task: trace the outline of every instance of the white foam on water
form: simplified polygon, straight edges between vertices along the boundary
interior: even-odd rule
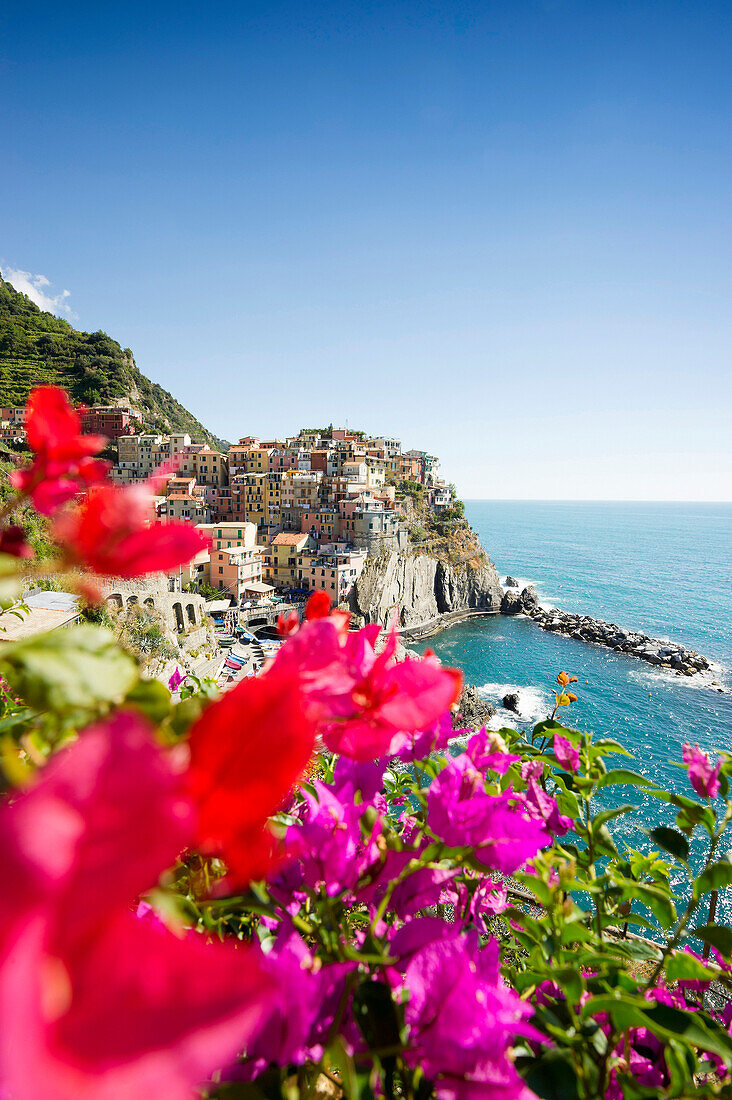
[[[513,587],[509,588],[506,583],[507,576],[512,574],[508,574],[500,578],[500,583],[504,591],[512,590],[515,591],[521,591],[526,587],[530,585],[536,586],[531,579],[524,577],[514,576],[518,583],[517,587]]]
[[[498,713],[488,722],[488,728],[496,729],[507,725],[515,728],[516,721],[535,723],[548,717],[552,710],[553,698],[545,691],[537,687],[507,683],[486,683],[478,689],[493,703],[498,705]],[[519,698],[518,713],[508,710],[501,705],[502,698],[511,693],[517,693]]]
[[[509,588],[506,584],[506,577],[512,574],[507,574],[500,578],[500,583],[504,592],[510,591],[517,592],[523,591],[527,586],[531,586],[538,590],[536,584],[532,579],[525,577],[514,577],[518,582],[518,586]],[[549,600],[540,600],[539,605],[542,609],[547,611],[556,609],[556,604]]]
[[[682,684],[690,688],[710,690],[718,694],[728,695],[732,693],[732,686],[729,675],[729,670],[718,664],[712,663],[709,669],[698,672],[690,676],[680,675],[670,669],[652,665],[635,657],[639,664],[627,673],[631,679],[646,684],[652,684],[661,681],[678,685]]]

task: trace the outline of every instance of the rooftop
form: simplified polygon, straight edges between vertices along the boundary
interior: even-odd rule
[[[273,545],[296,545],[309,537],[307,533],[294,533],[282,532],[273,539]]]

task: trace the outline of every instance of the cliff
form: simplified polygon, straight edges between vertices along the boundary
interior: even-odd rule
[[[0,405],[23,405],[33,386],[52,383],[63,386],[76,402],[89,405],[129,403],[142,412],[146,430],[165,432],[188,432],[195,441],[221,447],[222,443],[167,391],[140,372],[129,349],[123,350],[117,342],[102,332],[86,333],[77,330],[64,320],[42,310],[0,276]]]
[[[496,569],[485,554],[481,560],[451,564],[422,553],[406,552],[392,552],[368,560],[352,591],[350,600],[351,610],[366,622],[377,622],[384,626],[389,626],[395,609],[399,627],[409,629],[428,624],[440,616],[475,610],[498,610],[503,594]]]

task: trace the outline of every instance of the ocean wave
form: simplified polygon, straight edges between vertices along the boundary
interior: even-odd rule
[[[631,669],[628,674],[630,679],[647,684],[662,682],[698,689],[709,690],[719,694],[728,695],[732,694],[732,676],[729,669],[722,665],[712,662],[709,669],[698,672],[691,676],[682,676],[670,669],[639,662],[638,666]]]
[[[529,578],[520,576],[513,578],[518,581],[518,588],[510,588],[506,584],[507,576],[512,574],[508,574],[500,577],[500,583],[504,592],[511,591],[517,591],[521,592],[525,587],[532,586],[538,591],[536,582]],[[553,610],[557,607],[554,602],[548,599],[540,599],[539,606],[544,610]]]
[[[488,722],[489,728],[498,728],[509,725],[515,728],[516,721],[523,723],[535,723],[547,717],[551,713],[553,697],[538,687],[505,683],[486,683],[478,689],[493,703],[498,703],[498,713]],[[501,705],[502,698],[511,693],[517,693],[519,698],[518,713],[509,710]]]
[[[501,586],[505,591],[509,590],[509,586],[507,586],[506,581],[509,575],[514,576],[518,583],[517,587],[519,591],[530,585],[535,585],[535,582],[526,577],[516,576],[512,574],[507,574],[500,578],[500,582]]]

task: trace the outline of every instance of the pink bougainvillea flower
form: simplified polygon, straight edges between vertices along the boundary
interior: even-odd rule
[[[277,622],[277,626],[278,634],[282,637],[287,637],[294,633],[299,628],[300,622],[299,615],[295,609],[287,613],[282,612],[278,615]]]
[[[523,763],[521,770],[522,777],[527,784],[527,790],[520,796],[530,816],[545,823],[549,831],[556,836],[564,836],[573,825],[572,819],[560,813],[555,799],[550,796],[542,787],[541,782],[544,766],[542,760],[531,760]]]
[[[181,672],[177,666],[175,670],[168,680],[168,686],[170,691],[173,692],[177,691],[183,683],[186,677]]]
[[[509,754],[504,741],[498,733],[483,728],[472,736],[467,743],[466,752],[476,769],[483,772],[491,771],[504,776],[512,764],[520,760],[520,756]]]
[[[483,778],[465,754],[450,760],[430,786],[427,795],[428,823],[434,835],[452,847],[472,847],[478,860],[485,865],[507,874],[512,874],[551,840],[544,822],[530,815],[522,800],[508,792],[495,796],[486,794]]]
[[[0,909],[0,1082],[14,1100],[134,1100],[144,1096],[165,1096],[167,1100],[185,1100],[242,1047],[269,1001],[271,985],[252,950],[209,942],[194,932],[180,939],[157,922],[138,919],[131,907],[140,894],[152,888],[193,836],[193,810],[181,790],[181,777],[170,756],[157,747],[142,717],[123,713],[82,732],[79,740],[59,752],[43,770],[35,785],[0,808],[0,842],[5,858]]]
[[[156,572],[166,572],[186,563],[209,544],[207,538],[192,525],[182,522],[159,523],[153,520],[151,483],[119,487],[110,483],[92,487],[80,505],[57,516],[53,525],[53,533],[63,550],[69,565],[89,569],[101,575],[133,578]]]
[[[447,749],[450,739],[457,735],[453,728],[451,714],[446,711],[437,721],[423,731],[410,734],[404,745],[395,755],[401,760],[408,763],[425,759],[433,752],[441,752]]]
[[[221,855],[237,881],[263,877],[274,863],[273,838],[266,824],[269,817],[280,809],[309,762],[315,745],[315,727],[304,706],[298,682],[275,664],[263,675],[245,680],[207,708],[190,731],[189,789],[198,811],[197,840],[204,851]]]
[[[405,983],[410,995],[405,1010],[405,1021],[409,1029],[409,1047],[404,1056],[408,1063],[422,1068],[427,1079],[432,1081],[438,1100],[465,1100],[471,1098],[501,1097],[507,1100],[534,1100],[534,1095],[521,1080],[509,1056],[510,1047],[520,1035],[540,1041],[544,1038],[528,1021],[533,1009],[505,985],[501,977],[498,944],[493,939],[481,950],[477,932],[462,935],[455,932],[428,943],[413,956],[406,969]]]
[[[443,668],[434,655],[397,662],[394,658],[397,642],[396,632],[391,631],[382,650],[377,654],[376,647],[381,631],[374,623],[354,632],[348,632],[348,614],[333,612],[330,616],[312,615],[280,649],[274,663],[300,682],[305,702],[329,750],[363,761],[398,752],[418,734],[431,728],[459,698],[462,687],[462,674],[456,670]],[[314,609],[321,613],[324,602],[319,600]]]
[[[105,478],[111,464],[91,458],[104,447],[106,440],[103,436],[85,435],[81,433],[81,419],[64,390],[55,386],[41,386],[32,391],[27,402],[25,423],[28,445],[35,455],[31,466],[12,472],[10,480],[14,487],[31,498],[37,511],[49,516],[84,489]]]
[[[336,1016],[340,1019],[339,1032],[347,1038],[350,1031],[357,1036],[357,1027],[345,1004],[347,991],[345,984],[348,976],[358,965],[354,962],[320,965],[289,921],[280,923],[272,950],[262,957],[262,968],[273,983],[276,995],[268,1012],[262,1014],[254,1035],[247,1041],[247,1061],[228,1070],[224,1076],[228,1081],[249,1081],[273,1064],[282,1066],[303,1064],[308,1060],[317,1062],[324,1054],[324,1046]]]
[[[721,759],[713,767],[708,755],[699,748],[698,744],[693,746],[686,742],[682,749],[683,762],[688,766],[690,782],[696,793],[701,797],[716,798],[719,792],[719,775],[721,767]]]
[[[579,747],[574,745],[570,740],[558,734],[554,738],[554,753],[559,765],[569,771],[576,772],[579,770],[580,762],[580,756]]]
[[[21,526],[15,524],[11,524],[0,531],[0,552],[12,556],[23,559],[28,559],[33,557],[34,553],[32,548],[26,540],[26,534],[24,530]]]
[[[306,620],[313,620],[328,617],[331,610],[331,600],[328,594],[323,590],[316,590],[308,599],[306,604],[304,616]]]

